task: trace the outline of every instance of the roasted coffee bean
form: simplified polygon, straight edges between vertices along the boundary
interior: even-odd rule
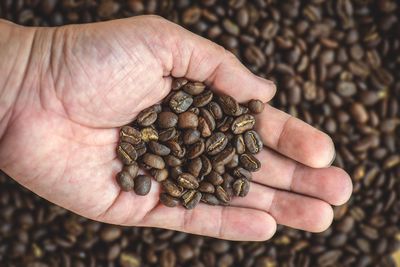
[[[235,100],[235,99],[230,96],[224,95],[218,96],[218,101],[223,111],[228,115],[233,116],[237,116],[238,113],[239,115],[240,109],[239,103]]]
[[[202,196],[201,201],[207,204],[212,205],[219,205],[220,202],[219,201],[217,197],[213,194],[207,193],[203,193]]]
[[[147,153],[143,155],[142,158],[143,163],[152,168],[158,169],[162,169],[165,168],[165,163],[162,157],[159,156],[154,154],[148,153]]]
[[[160,196],[160,202],[164,205],[168,207],[176,207],[179,203],[180,202],[178,198],[173,197],[166,193],[161,193]]]
[[[223,184],[221,185],[229,197],[233,196],[234,195],[233,190],[233,184],[235,180],[232,176],[227,173],[223,174]]]
[[[164,129],[171,128],[176,126],[178,122],[178,117],[175,113],[168,111],[162,111],[162,112],[158,114],[157,123],[159,127]],[[160,130],[160,134],[161,136],[161,132]]]
[[[171,152],[170,154],[179,158],[181,158],[185,155],[186,151],[185,151],[184,147],[181,146],[177,141],[171,140],[165,143],[167,147],[171,150]]]
[[[230,162],[229,162],[224,166],[227,168],[231,169],[236,168],[239,164],[239,158],[238,154],[235,154]]]
[[[253,100],[255,99],[251,100],[250,100],[248,104],[248,107],[251,113],[256,114],[257,114],[261,113],[264,109],[264,104],[263,102],[259,100]]]
[[[183,161],[180,159],[172,155],[169,155],[164,157],[164,160],[167,166],[171,167],[175,167],[180,166],[183,164]]]
[[[150,192],[151,188],[151,180],[150,176],[146,175],[139,175],[135,178],[134,189],[135,193],[142,196],[146,195]]]
[[[251,130],[254,126],[255,122],[255,118],[251,115],[247,114],[240,116],[234,120],[232,124],[231,129],[234,134],[239,134],[243,133],[248,130]]]
[[[194,96],[201,94],[204,90],[206,86],[203,83],[199,82],[190,82],[183,86],[183,90],[187,93]]]
[[[189,130],[185,130],[182,137],[183,143],[186,145],[190,145],[195,143],[200,140],[201,134],[198,130],[194,129],[187,129]]]
[[[215,190],[217,198],[222,202],[226,204],[229,203],[230,199],[229,195],[227,193],[222,186],[216,186],[216,192]]]
[[[187,79],[183,78],[177,78],[173,80],[171,85],[171,89],[176,91],[177,90],[181,89],[181,88],[189,82]]]
[[[263,146],[262,140],[261,139],[257,132],[256,132],[252,130],[245,132],[244,139],[247,151],[248,151],[253,154],[257,154],[258,153],[262,150]]]
[[[117,154],[119,158],[120,159],[121,159],[123,163],[127,165],[134,164],[138,156],[136,151],[132,144],[125,142],[121,142],[123,143],[120,143],[117,149]]]
[[[117,182],[121,189],[122,190],[127,192],[133,190],[134,186],[134,177],[130,175],[127,171],[122,171],[117,174]]]
[[[150,127],[146,127],[141,130],[141,139],[145,142],[153,141],[157,141],[158,139],[158,132],[154,129]]]
[[[217,132],[207,139],[206,144],[205,142],[206,152],[210,155],[215,155],[221,152],[225,148],[228,143],[228,139],[226,138],[225,134],[221,132]]]
[[[202,137],[206,138],[207,137],[211,136],[212,132],[209,125],[208,125],[206,121],[203,117],[199,117],[198,120],[198,129],[200,132]]]
[[[234,195],[242,197],[244,197],[248,194],[250,185],[249,181],[246,179],[237,179],[233,184],[233,189]]]
[[[200,176],[204,176],[208,175],[211,171],[212,169],[212,165],[210,161],[206,156],[202,155],[201,154],[200,158],[202,162],[202,168],[200,174]]]
[[[187,151],[187,158],[189,159],[193,159],[200,156],[204,151],[205,149],[205,142],[202,140],[199,141],[189,147]]]
[[[163,130],[160,130],[159,135],[159,141],[165,142],[170,140],[174,138],[176,135],[176,130],[173,126],[172,128],[168,128]]]
[[[202,116],[209,127],[210,130],[213,131],[214,131],[216,127],[216,123],[214,118],[212,114],[206,109],[204,108],[200,108],[200,115]]]
[[[195,114],[189,111],[187,111],[180,114],[179,113],[178,120],[178,127],[182,129],[184,129],[197,128],[198,124],[198,116]]]
[[[178,184],[184,188],[189,189],[195,189],[199,187],[199,183],[196,178],[192,175],[188,173],[183,173],[179,175],[177,180]]]
[[[183,192],[183,188],[180,186],[179,186],[170,180],[168,179],[162,182],[162,186],[166,193],[173,197],[179,197],[181,196]]]
[[[142,156],[147,152],[147,148],[146,144],[142,141],[137,144],[132,146],[136,149],[137,155],[138,158]]]
[[[193,106],[198,107],[203,107],[210,103],[213,98],[213,92],[210,90],[205,90],[204,92],[194,97],[193,102]]]
[[[129,175],[133,177],[133,178],[137,176],[139,169],[138,163],[134,162],[133,163],[129,165],[125,165],[123,168],[123,171],[128,173]]]
[[[120,139],[122,142],[126,142],[134,145],[140,143],[141,141],[141,132],[136,129],[132,127],[128,126],[123,126],[120,131]]]
[[[187,163],[187,171],[191,174],[196,177],[199,177],[202,169],[202,161],[200,157],[198,157],[191,160]]]
[[[226,132],[226,131],[230,130],[232,123],[234,119],[231,117],[225,117],[221,122],[220,120],[219,124],[217,124],[217,128],[222,132]]]
[[[152,175],[157,182],[161,182],[167,179],[169,174],[168,175],[168,170],[164,168],[165,169],[152,169],[151,172]]]
[[[200,202],[202,195],[201,193],[195,190],[190,190],[188,191],[182,195],[183,206],[187,209],[192,209]]]
[[[203,193],[214,193],[215,191],[214,185],[208,182],[204,181],[202,181],[199,185],[198,190]]]
[[[246,170],[246,169],[241,167],[237,167],[232,171],[232,175],[237,178],[243,178],[248,180],[251,181],[252,177],[252,175],[250,171]]]
[[[150,141],[148,144],[149,150],[153,152],[155,154],[160,156],[164,156],[169,155],[171,151],[168,147],[164,145],[154,141]]]
[[[169,170],[169,176],[176,180],[181,173],[183,173],[183,170],[181,166],[177,166],[175,167],[171,167]]]
[[[213,170],[219,174],[221,175],[225,173],[225,166],[222,164],[213,164]]]
[[[234,146],[238,154],[242,154],[246,151],[246,147],[243,135],[236,135],[234,138]]]
[[[242,167],[251,172],[255,172],[259,170],[261,165],[261,164],[257,158],[256,158],[251,154],[244,153],[246,154],[242,154],[239,159]]]
[[[230,162],[233,158],[235,154],[235,150],[234,148],[229,146],[230,147],[227,147],[221,152],[214,157],[213,161],[213,165],[224,165]],[[242,162],[242,160],[239,161]]]
[[[212,101],[207,105],[208,110],[214,118],[215,120],[219,120],[223,118],[223,113],[222,109],[219,104],[213,101]]]
[[[169,103],[169,107],[176,113],[182,113],[186,111],[191,106],[193,102],[193,98],[188,94],[182,91],[178,91],[172,95],[170,100]]]
[[[157,114],[153,107],[149,107],[140,112],[137,116],[136,121],[140,126],[149,126],[153,124],[157,119]]]

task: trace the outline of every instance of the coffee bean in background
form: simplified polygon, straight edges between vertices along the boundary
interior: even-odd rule
[[[267,242],[230,242],[165,230],[117,227],[90,221],[51,204],[19,186],[4,174],[0,174],[0,262],[6,266],[258,266],[395,266],[399,266],[400,220],[400,150],[399,101],[400,97],[399,48],[400,44],[399,3],[394,0],[361,1],[357,0],[302,1],[298,0],[280,1],[265,0],[229,1],[203,0],[198,1],[136,0],[119,1],[103,0],[6,0],[0,2],[0,17],[25,25],[51,26],[107,20],[143,14],[159,14],[205,37],[217,42],[234,53],[254,72],[275,81],[279,89],[272,104],[329,133],[334,139],[337,155],[334,165],[342,167],[351,174],[354,184],[354,191],[350,202],[335,209],[335,221],[330,229],[318,235],[281,227],[274,238]],[[208,182],[217,185],[222,180],[214,173]],[[166,139],[172,133],[166,128],[159,138]],[[187,133],[195,144],[198,133]],[[214,203],[213,195],[205,194],[209,203]],[[236,144],[243,148],[245,140],[240,138]],[[177,202],[173,199],[165,199],[172,205]],[[158,178],[163,181],[163,172],[159,171]],[[204,159],[203,166],[209,166]],[[205,126],[203,133],[208,134]],[[204,126],[209,124],[199,121]]]

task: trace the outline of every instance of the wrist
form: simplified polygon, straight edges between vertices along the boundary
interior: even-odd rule
[[[0,143],[12,118],[17,99],[22,89],[27,72],[30,59],[32,46],[35,34],[35,28],[22,27],[0,19]]]

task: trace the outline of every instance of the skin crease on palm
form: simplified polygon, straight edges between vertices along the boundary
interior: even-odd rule
[[[215,90],[229,94],[242,102],[256,98],[268,103],[275,93],[274,84],[252,74],[231,54],[219,46],[159,17],[143,16],[129,19],[93,24],[69,26],[57,28],[24,28],[5,21],[0,22],[0,91],[0,168],[25,187],[54,203],[88,218],[114,224],[159,227],[234,240],[263,240],[271,238],[275,231],[277,223],[313,232],[323,231],[330,225],[333,215],[331,205],[342,205],[350,197],[352,186],[349,176],[341,169],[329,166],[334,157],[334,145],[328,136],[295,118],[268,105],[257,119],[257,128],[266,146],[258,156],[262,163],[262,169],[256,173],[248,197],[235,199],[229,207],[215,207],[201,204],[193,210],[163,207],[158,201],[160,186],[153,180],[150,194],[144,197],[129,192],[121,192],[114,178],[122,166],[116,156],[119,127],[133,120],[139,111],[161,100],[170,91],[171,75],[205,82]]]

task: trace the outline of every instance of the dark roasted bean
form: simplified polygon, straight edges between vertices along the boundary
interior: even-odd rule
[[[136,129],[132,127],[128,126],[125,126],[121,128],[120,133],[120,139],[122,142],[126,142],[134,145],[140,143],[141,141],[141,132]]]
[[[135,178],[134,189],[135,193],[142,196],[146,195],[150,192],[151,188],[151,180],[150,176],[146,175],[139,175]]]
[[[190,190],[188,191],[182,195],[183,205],[184,207],[188,209],[192,209],[200,202],[202,195],[201,193],[195,190]]]
[[[174,94],[173,94],[169,102],[169,107],[176,113],[182,113],[186,111],[190,106],[193,102],[193,98],[188,94],[182,91],[178,91]]]
[[[136,151],[132,144],[124,142],[120,143],[117,149],[117,154],[119,158],[123,161],[123,163],[128,165],[130,164],[134,164],[138,156]]]
[[[175,113],[168,111],[164,111],[160,113],[159,113],[157,121],[157,123],[159,127],[164,129],[171,128],[176,126],[178,122],[178,117]],[[161,132],[160,130],[160,134],[161,136]]]
[[[254,172],[258,171],[259,170],[261,165],[258,159],[257,159],[251,154],[244,153],[246,154],[242,154],[239,159],[242,167],[249,171]]]
[[[145,109],[138,114],[136,119],[137,123],[141,126],[149,126],[153,124],[157,119],[157,114],[153,107],[148,107],[150,108]]]
[[[117,182],[123,191],[129,191],[133,190],[134,186],[134,177],[130,175],[127,171],[122,171],[117,174]]]
[[[248,107],[251,113],[257,114],[261,113],[264,109],[264,104],[263,102],[259,100],[254,100],[254,99],[250,101],[249,100]]]
[[[239,134],[243,133],[248,130],[251,130],[254,126],[255,122],[255,118],[251,115],[247,114],[240,116],[234,120],[232,124],[231,129],[234,134]]]
[[[259,153],[262,149],[263,148],[263,144],[261,139],[257,132],[256,132],[252,130],[245,132],[244,139],[247,151],[248,151],[253,154]]]
[[[211,137],[210,136],[207,140],[205,144],[206,148],[206,152],[210,155],[215,155],[221,152],[225,148],[228,143],[228,139],[226,138],[225,134],[221,132],[216,132],[218,133],[214,133]]]
[[[178,184],[184,188],[189,189],[194,189],[198,188],[199,184],[199,183],[196,178],[192,175],[188,173],[183,173],[179,175],[177,179]]]
[[[180,202],[178,198],[173,197],[166,193],[161,193],[160,196],[160,202],[164,205],[168,207],[176,207],[179,203]]]
[[[142,160],[146,165],[156,169],[162,169],[165,167],[165,163],[162,157],[159,156],[154,154],[148,153],[147,153],[142,156]]]
[[[248,194],[250,185],[248,180],[246,179],[239,179],[234,182],[232,188],[233,186],[233,191],[236,196],[244,197],[245,196]]]
[[[160,156],[164,156],[169,155],[171,151],[168,147],[164,145],[154,141],[150,141],[148,144],[149,150],[153,152],[155,154]]]
[[[189,145],[196,143],[200,139],[201,135],[201,134],[198,130],[194,129],[189,129],[185,131],[184,131],[182,139],[184,144]]]

